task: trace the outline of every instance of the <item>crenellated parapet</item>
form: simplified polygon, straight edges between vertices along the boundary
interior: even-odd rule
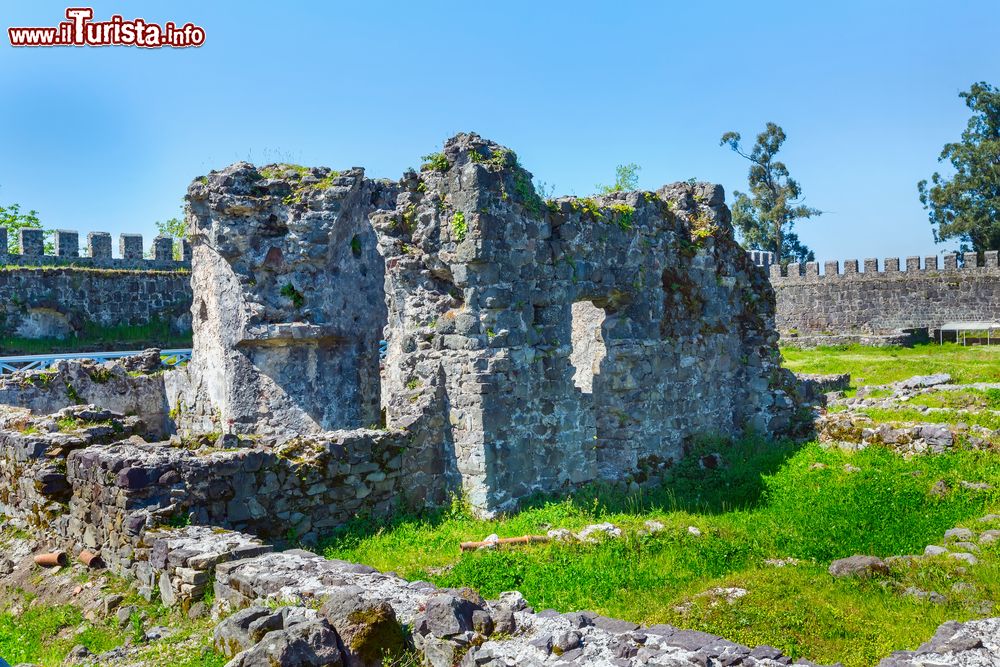
[[[0,265],[29,267],[72,266],[103,269],[128,270],[185,270],[190,268],[191,256],[191,247],[187,240],[176,240],[170,237],[158,236],[152,241],[151,258],[145,255],[142,234],[123,234],[119,236],[118,255],[114,257],[112,237],[109,232],[91,232],[87,234],[85,247],[81,247],[79,232],[71,230],[57,230],[53,232],[54,254],[45,254],[45,231],[40,229],[18,229],[18,243],[21,253],[9,253],[8,248],[8,230],[0,228]],[[180,245],[180,260],[175,260],[175,243]]]
[[[999,251],[954,253],[947,253],[940,258],[936,255],[923,258],[916,256],[907,257],[902,261],[897,257],[885,258],[881,264],[878,258],[867,258],[861,261],[854,259],[843,260],[843,264],[837,260],[824,261],[821,273],[819,262],[794,262],[783,265],[754,258],[755,253],[770,255],[773,259],[773,254],[750,251],[751,257],[756,265],[768,268],[772,283],[818,279],[850,279],[913,278],[915,274],[937,273],[944,271],[971,271],[1000,274]]]

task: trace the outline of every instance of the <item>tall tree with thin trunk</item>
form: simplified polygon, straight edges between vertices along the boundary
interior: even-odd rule
[[[790,258],[799,261],[813,261],[815,257],[813,252],[801,242],[793,231],[795,221],[823,214],[820,210],[805,206],[799,182],[790,177],[786,164],[774,158],[787,137],[781,127],[769,121],[764,132],[758,134],[753,148],[747,153],[741,146],[741,134],[729,131],[721,137],[720,145],[726,145],[751,163],[748,177],[750,194],[735,191],[732,209],[734,225],[749,249],[771,251],[781,260]]]
[[[1000,91],[985,82],[978,82],[959,95],[973,112],[959,142],[946,144],[939,156],[938,162],[949,161],[956,172],[949,180],[934,172],[931,178],[931,186],[925,179],[918,183],[920,200],[929,213],[929,219],[934,228],[935,239],[938,243],[954,239],[959,241],[962,249],[980,251],[1000,249]]]

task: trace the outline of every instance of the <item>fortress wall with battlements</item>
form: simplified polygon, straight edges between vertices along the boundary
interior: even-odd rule
[[[776,326],[787,339],[791,335],[873,336],[890,335],[902,330],[927,329],[932,333],[948,321],[1000,321],[1000,265],[997,251],[983,253],[945,254],[940,262],[938,257],[907,257],[902,263],[898,258],[855,260],[825,262],[821,273],[819,262],[793,263],[783,267],[774,263],[769,267],[771,281],[776,297]]]
[[[149,258],[145,257],[142,236],[138,234],[120,235],[118,256],[113,256],[111,235],[105,232],[93,232],[87,235],[86,247],[81,249],[79,233],[58,229],[53,238],[55,254],[45,254],[45,231],[34,229],[19,229],[18,253],[8,252],[7,230],[0,228],[0,337],[37,338],[65,338],[78,334],[88,327],[137,326],[161,322],[178,334],[191,329],[190,246],[183,240],[179,249],[180,260],[175,260],[174,240],[167,237],[154,238]]]

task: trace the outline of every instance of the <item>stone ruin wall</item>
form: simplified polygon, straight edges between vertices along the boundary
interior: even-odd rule
[[[448,169],[404,176],[396,209],[372,215],[386,263],[389,314],[386,386],[388,424],[404,426],[430,414],[444,416],[449,470],[476,507],[505,508],[532,492],[547,492],[593,480],[618,480],[656,474],[683,454],[686,441],[700,435],[734,436],[749,426],[768,433],[787,429],[791,402],[781,389],[787,380],[778,366],[768,284],[734,241],[721,187],[704,184],[667,186],[654,193],[620,193],[591,199],[565,198],[543,203],[531,189],[531,178],[508,149],[472,136],[460,136],[444,147]],[[590,303],[604,314],[598,336],[607,352],[593,371],[591,392],[574,384],[572,314],[577,303]]]
[[[258,170],[245,162],[195,182],[188,192],[193,250],[193,293],[194,352],[190,370],[193,392],[182,412],[182,430],[220,430],[288,437],[298,434],[381,424],[378,347],[386,320],[383,265],[367,215],[384,199],[394,198],[393,186],[365,179],[360,168],[337,173],[326,169],[305,170],[272,166]]]
[[[117,363],[61,362],[52,373],[29,372],[0,378],[0,403],[16,406],[0,425],[0,474],[11,490],[1,501],[12,524],[43,529],[58,543],[100,550],[108,566],[152,591],[149,531],[186,524],[241,531],[271,542],[313,542],[359,515],[387,516],[403,508],[438,507],[460,491],[480,513],[508,510],[533,492],[562,492],[589,481],[650,484],[698,437],[739,435],[747,428],[778,436],[793,431],[801,414],[793,377],[778,366],[771,287],[734,241],[720,187],[705,184],[666,186],[654,193],[619,193],[592,199],[539,200],[512,151],[473,135],[459,135],[445,146],[446,168],[407,173],[399,183],[366,179],[363,172],[238,164],[195,181],[188,192],[192,242],[194,354],[187,368],[163,371],[156,356]]]
[[[776,294],[776,324],[787,342],[795,342],[796,335],[804,340],[878,343],[880,339],[896,344],[907,338],[894,335],[903,330],[926,329],[932,333],[947,321],[997,321],[1000,317],[1000,265],[997,251],[983,253],[945,254],[940,265],[937,257],[908,257],[902,267],[898,258],[887,258],[881,268],[877,259],[866,259],[860,267],[857,260],[825,262],[823,275],[818,262],[770,266],[770,279]]]
[[[153,241],[151,258],[144,258],[142,235],[122,234],[119,241],[119,257],[112,257],[112,236],[104,232],[88,233],[86,248],[81,251],[78,232],[63,230],[54,231],[55,255],[45,255],[43,230],[19,229],[19,253],[8,253],[7,229],[0,229],[0,337],[61,338],[81,332],[85,326],[144,325],[162,321],[177,333],[190,331],[190,246],[184,241],[180,261],[173,260],[174,239],[159,236]]]

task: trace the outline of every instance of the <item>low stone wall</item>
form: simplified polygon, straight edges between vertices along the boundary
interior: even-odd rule
[[[181,442],[146,444],[121,443],[113,447],[88,448],[69,455],[66,475],[72,491],[69,501],[70,526],[66,536],[90,548],[103,548],[107,565],[122,573],[134,569],[133,550],[144,530],[158,526],[192,524],[245,531],[269,540],[313,542],[359,515],[386,516],[405,504],[413,489],[405,469],[407,435],[398,431],[357,430],[333,432],[272,446],[222,437],[216,444],[191,450]]]
[[[926,336],[916,336],[911,333],[902,332],[881,335],[873,334],[835,334],[813,335],[783,334],[780,340],[781,346],[800,349],[812,349],[820,347],[837,347],[853,345],[859,345],[869,347],[908,347],[922,339],[926,342]]]
[[[115,413],[141,416],[148,436],[159,437],[169,434],[172,430],[170,419],[171,406],[167,402],[166,383],[174,384],[174,377],[158,370],[160,366],[159,351],[152,350],[141,363],[145,372],[127,362],[98,363],[91,360],[62,360],[55,363],[50,370],[0,375],[0,405],[26,408],[36,415],[47,415],[73,405],[92,404]]]
[[[67,458],[75,451],[90,447],[99,447],[146,430],[138,417],[126,417],[90,406],[67,408],[49,417],[35,418],[26,409],[0,408],[0,513],[15,526],[49,535],[68,535],[70,523],[68,505],[74,490],[67,478]]]

